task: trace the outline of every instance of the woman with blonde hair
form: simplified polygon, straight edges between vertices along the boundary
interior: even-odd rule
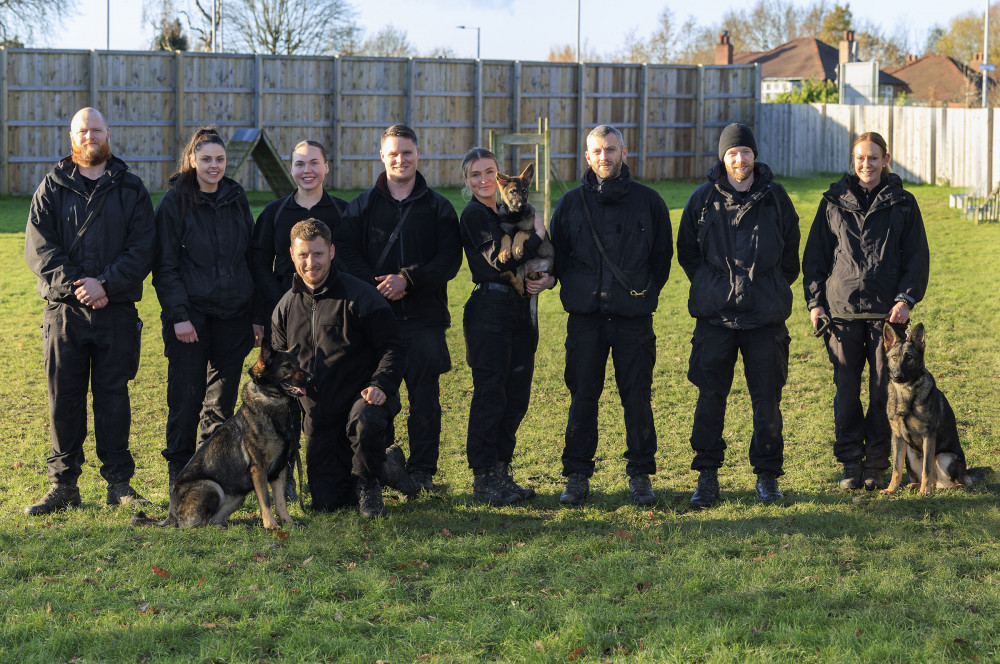
[[[839,485],[844,490],[885,488],[883,471],[889,467],[890,431],[886,409],[888,371],[881,330],[886,322],[905,328],[912,309],[924,296],[928,280],[929,252],[922,217],[915,198],[903,188],[901,178],[890,170],[891,159],[885,139],[875,131],[861,134],[852,145],[850,170],[823,195],[806,244],[802,262],[805,297],[814,329],[823,329],[836,387],[834,402],[835,439],[833,452],[845,471]],[[860,395],[862,372],[867,361],[869,369],[869,399],[867,413],[862,410]]]

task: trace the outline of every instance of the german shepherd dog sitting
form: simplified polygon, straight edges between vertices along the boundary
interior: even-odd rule
[[[528,201],[529,191],[534,171],[534,165],[530,163],[518,177],[498,173],[497,178],[502,202],[499,213],[501,228],[505,234],[498,257],[501,262],[507,262],[512,259],[518,260],[524,256],[524,244],[534,232],[535,210]],[[514,271],[503,272],[501,276],[505,277],[520,295],[525,295],[525,277],[534,280],[540,278],[540,272],[551,272],[554,251],[550,241],[546,238],[539,247],[534,258],[527,261]]]
[[[882,493],[894,493],[901,484],[904,461],[913,488],[919,486],[919,495],[928,495],[932,487],[941,488],[971,485],[993,470],[987,467],[967,469],[965,456],[959,440],[955,415],[946,397],[936,386],[935,380],[924,364],[924,326],[919,322],[910,331],[905,340],[887,323],[883,328],[883,343],[887,354],[889,377],[887,411],[892,433],[893,466],[890,484]]]
[[[233,512],[241,506],[250,491],[255,491],[265,529],[278,529],[268,492],[268,483],[274,495],[274,509],[284,523],[292,523],[286,504],[285,486],[289,454],[298,440],[299,408],[297,397],[304,395],[312,376],[298,366],[295,346],[288,352],[274,351],[265,339],[262,343],[258,360],[248,371],[251,379],[244,387],[241,407],[202,444],[177,476],[171,491],[167,518],[158,522],[139,512],[131,519],[134,525],[176,526],[182,529],[200,525],[225,525]]]

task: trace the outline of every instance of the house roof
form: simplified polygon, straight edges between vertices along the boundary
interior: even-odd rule
[[[948,56],[937,54],[924,56],[903,66],[890,70],[892,74],[906,83],[910,90],[910,97],[916,100],[925,100],[944,103],[955,103],[966,104],[980,94],[982,82],[981,74],[968,66]],[[997,82],[990,76],[990,86],[996,88]]]
[[[805,79],[836,81],[839,61],[839,50],[813,37],[803,37],[788,42],[766,52],[749,52],[733,53],[733,64],[761,64],[762,78]],[[905,87],[905,82],[880,69],[879,76],[879,84]]]

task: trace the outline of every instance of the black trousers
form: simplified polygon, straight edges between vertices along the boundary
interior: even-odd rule
[[[498,461],[511,462],[516,444],[517,431],[529,405],[538,335],[530,317],[529,302],[514,291],[480,289],[474,291],[465,305],[463,323],[466,346],[466,359],[472,373],[473,393],[470,408],[466,448],[469,468],[484,469],[493,466]]]
[[[432,475],[436,473],[440,450],[441,416],[439,376],[451,369],[451,361],[446,342],[444,327],[428,326],[400,321],[400,335],[407,348],[407,364],[404,377],[409,405],[407,423],[409,454],[407,465],[408,471],[421,470]]]
[[[698,318],[693,336],[688,378],[699,390],[690,442],[695,453],[691,468],[698,471],[721,467],[726,446],[722,436],[727,400],[733,381],[737,352],[742,355],[746,382],[751,398],[753,413],[753,431],[749,451],[749,460],[756,473],[769,472],[779,476],[783,474],[783,425],[780,407],[782,389],[787,379],[788,353],[790,338],[783,322],[750,330],[729,329]]]
[[[128,444],[131,422],[130,400],[127,383],[136,376],[139,360],[141,323],[135,306],[130,303],[110,304],[98,311],[79,305],[50,303],[45,307],[42,327],[44,362],[47,379],[52,451],[47,460],[49,480],[54,483],[75,483],[80,475],[84,461],[83,443],[87,435],[87,404],[88,382],[92,394],[97,457],[101,460],[101,475],[109,483],[127,481],[134,475],[135,465]]]
[[[177,339],[172,323],[163,323],[163,335],[165,354],[168,359],[167,390],[168,416],[166,426],[166,448],[161,453],[168,461],[186,464],[196,450],[196,446],[205,442],[218,427],[234,413],[245,358],[253,347],[253,333],[250,315],[229,319],[216,318],[191,309],[189,314],[198,336],[196,343],[183,343]]]
[[[572,396],[562,458],[564,476],[575,473],[591,476],[595,467],[594,458],[598,444],[598,401],[604,387],[606,362],[611,353],[620,400],[623,407],[626,436],[626,475],[631,476],[655,473],[656,434],[651,405],[652,374],[656,359],[655,336],[652,325],[652,316],[631,318],[618,316],[570,314],[567,323],[565,382]]]
[[[834,369],[836,392],[834,404],[835,439],[833,452],[840,463],[864,461],[866,467],[879,470],[888,469],[891,441],[890,428],[886,410],[888,373],[886,356],[882,341],[883,321],[836,321],[829,327],[825,337],[829,357]],[[869,394],[867,413],[863,410],[860,398],[862,374],[866,361],[869,368],[868,390]]]
[[[386,457],[385,450],[392,442],[388,436],[391,421],[400,411],[399,394],[387,395],[386,404],[379,406],[370,405],[359,395],[348,412],[332,413],[308,399],[302,399],[305,411],[304,432],[307,437],[306,452],[306,468],[313,509],[327,511],[358,503],[357,479],[368,480],[379,477]]]

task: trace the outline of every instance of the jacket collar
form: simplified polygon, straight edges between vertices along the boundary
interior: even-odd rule
[[[421,197],[427,192],[428,188],[426,181],[421,173],[417,170],[413,189],[406,199],[398,203],[404,204]],[[378,177],[373,188],[376,192],[385,197],[391,201],[396,202],[388,189],[386,173],[383,171]]]
[[[585,171],[581,179],[583,185],[586,189],[595,193],[598,203],[605,204],[615,204],[625,197],[632,182],[628,165],[623,162],[621,171],[618,176],[613,179],[607,179],[599,182],[595,173],[589,168]]]
[[[71,155],[63,158],[53,170],[54,177],[59,185],[73,190],[87,197],[87,189],[78,167],[73,161]],[[98,180],[98,187],[103,187],[110,181],[117,179],[121,174],[128,170],[128,166],[118,157],[111,155],[105,167],[105,171]]]

